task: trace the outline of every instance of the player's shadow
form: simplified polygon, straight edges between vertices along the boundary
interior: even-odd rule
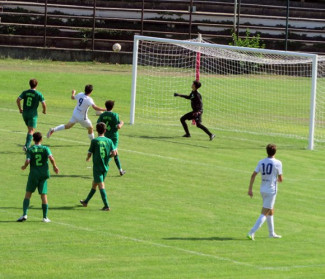
[[[80,178],[85,179],[89,180],[87,179],[92,179],[92,176],[82,175],[63,175],[57,174],[59,175],[51,175],[51,179],[56,178],[67,178],[65,177],[74,178]]]
[[[193,241],[224,241],[235,240],[234,238],[228,237],[183,237],[185,238],[179,237],[172,237],[168,238],[161,238],[164,240],[176,240]]]
[[[204,148],[208,148],[210,147],[200,145],[196,143],[193,144],[188,142],[182,141],[182,142],[170,140],[171,139],[183,138],[179,136],[148,136],[144,135],[140,136],[130,136],[132,135],[128,136],[133,138],[136,137],[144,139],[148,139],[152,140],[161,141],[167,142],[175,144],[185,145]]]

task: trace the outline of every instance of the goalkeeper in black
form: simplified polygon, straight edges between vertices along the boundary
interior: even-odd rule
[[[202,121],[203,107],[202,97],[198,90],[201,86],[201,82],[194,80],[192,86],[192,92],[188,95],[182,95],[177,93],[173,93],[176,98],[177,96],[182,97],[186,99],[190,99],[191,101],[192,112],[187,113],[180,118],[180,120],[185,131],[185,135],[182,137],[189,137],[191,136],[189,132],[188,127],[186,123],[186,120],[192,120],[194,125],[195,123],[198,128],[199,128],[203,130],[205,133],[209,135],[210,140],[212,140],[216,136],[210,132],[206,127],[201,124]]]

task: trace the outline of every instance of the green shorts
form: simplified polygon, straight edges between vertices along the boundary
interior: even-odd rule
[[[47,194],[47,178],[41,177],[43,178],[39,178],[35,176],[31,175],[29,175],[27,184],[26,188],[26,192],[31,192],[31,193],[35,192],[36,188],[38,189],[38,193],[41,194]]]
[[[27,127],[31,127],[36,128],[37,126],[37,122],[38,116],[31,117],[25,116],[23,116],[24,121]]]
[[[118,148],[118,144],[119,138],[110,138],[112,141],[116,149]]]
[[[93,170],[93,179],[95,183],[99,183],[104,182],[105,179],[108,171],[102,171],[94,169]]]

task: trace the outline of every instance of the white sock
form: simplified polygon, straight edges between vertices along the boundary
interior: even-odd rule
[[[90,134],[88,134],[88,136],[90,140],[94,139],[94,133]]]
[[[65,125],[63,124],[60,125],[54,128],[54,132],[60,131],[65,129]]]
[[[271,236],[275,234],[274,231],[274,222],[273,215],[269,215],[268,217],[267,215],[267,221],[269,233],[270,237]]]
[[[257,220],[254,226],[253,227],[250,232],[251,234],[255,234],[256,231],[262,226],[266,219],[266,216],[262,214],[261,214]]]

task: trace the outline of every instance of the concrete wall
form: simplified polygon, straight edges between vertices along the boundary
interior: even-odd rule
[[[38,48],[24,47],[18,47],[0,46],[0,57],[3,58],[28,59],[48,60],[59,61],[96,61],[114,64],[132,64],[132,53],[121,52],[123,51],[117,53],[113,52],[106,52],[85,50],[71,49],[67,50],[63,49]]]

